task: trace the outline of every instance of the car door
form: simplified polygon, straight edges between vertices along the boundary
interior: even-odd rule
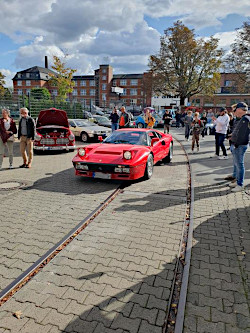
[[[159,138],[159,137],[155,131],[149,131],[148,134],[152,141],[153,138],[157,138],[160,140],[156,142],[155,142],[153,146],[152,147],[152,151],[154,155],[154,159],[155,163],[160,160],[162,159],[163,152],[161,138]]]

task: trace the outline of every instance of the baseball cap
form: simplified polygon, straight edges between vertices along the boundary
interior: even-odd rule
[[[236,109],[239,108],[246,111],[248,110],[248,108],[247,104],[243,102],[239,102],[236,106]]]
[[[228,110],[224,107],[222,107],[221,109],[220,107],[220,112],[223,112]]]

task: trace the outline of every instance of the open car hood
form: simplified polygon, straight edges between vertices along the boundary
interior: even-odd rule
[[[49,109],[40,111],[37,121],[37,125],[35,126],[39,127],[49,125],[54,125],[61,126],[69,128],[69,126],[67,114],[65,111],[53,108],[51,108]]]

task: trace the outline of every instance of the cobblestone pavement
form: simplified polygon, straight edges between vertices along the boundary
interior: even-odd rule
[[[115,199],[102,213],[35,277],[6,303],[1,307],[0,318],[0,332],[45,333],[64,332],[105,333],[118,332],[160,333],[165,317],[165,312],[170,292],[175,264],[176,256],[178,252],[183,222],[185,217],[187,174],[185,155],[176,143],[174,161],[169,165],[159,165],[154,168],[154,175],[150,180],[142,182],[138,181],[125,188],[124,192]],[[84,184],[79,180],[74,180],[77,184],[76,191],[77,205],[80,200],[79,193]],[[89,186],[93,192],[103,195],[104,190],[101,182],[99,191],[94,191],[95,186],[90,181]],[[60,219],[62,223],[68,219],[66,208],[61,206],[62,213]],[[23,313],[23,317],[19,320],[13,317],[12,313],[19,310]],[[64,186],[60,185],[64,196],[67,191],[63,190]]]
[[[232,193],[224,179],[225,175],[230,174],[232,161],[231,155],[228,161],[210,158],[214,152],[214,137],[206,137],[205,141],[201,141],[200,153],[190,155],[194,177],[194,190],[195,194],[194,211],[194,235],[189,283],[187,301],[184,333],[200,332],[237,333],[250,332],[250,301],[249,297],[250,285],[250,220],[249,169],[250,163],[249,152],[246,158],[247,177],[246,182],[246,193]],[[188,151],[190,151],[190,143],[183,142]],[[184,135],[176,134],[176,137],[183,139]],[[183,130],[173,130],[178,134]]]
[[[24,188],[13,190],[0,190],[1,212],[0,235],[0,290],[7,286],[10,282],[18,276],[55,244],[104,200],[109,195],[110,195],[119,184],[118,182],[109,183],[104,181],[96,181],[92,182],[87,179],[75,177],[71,161],[74,153],[61,153],[55,154],[35,155],[33,164],[31,169],[21,169],[17,166],[22,164],[20,156],[14,159],[15,169],[11,170],[6,169],[0,172],[0,183],[17,181],[26,185]],[[14,150],[18,150],[17,142]],[[16,151],[14,156],[18,155],[18,151]],[[5,166],[8,161],[4,161]]]

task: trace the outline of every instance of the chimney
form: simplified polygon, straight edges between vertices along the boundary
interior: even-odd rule
[[[48,68],[48,56],[45,56],[45,68]]]

